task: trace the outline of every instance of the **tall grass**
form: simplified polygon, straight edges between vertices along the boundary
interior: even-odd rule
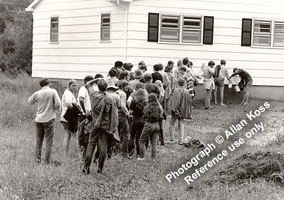
[[[266,182],[252,183],[241,185],[228,185],[220,183],[209,186],[200,181],[196,188],[189,189],[182,178],[169,184],[164,176],[172,170],[177,170],[178,165],[192,157],[199,151],[180,147],[176,144],[168,144],[164,147],[158,146],[158,156],[155,163],[150,160],[150,150],[146,154],[146,160],[141,162],[134,160],[124,159],[120,156],[115,156],[111,159],[106,161],[104,170],[102,174],[95,173],[97,166],[91,165],[91,173],[88,177],[82,175],[76,149],[76,140],[71,141],[70,152],[69,156],[65,157],[63,152],[62,143],[64,131],[60,124],[56,122],[53,151],[52,156],[54,160],[60,161],[62,165],[58,167],[43,165],[37,165],[33,160],[34,156],[35,134],[34,119],[37,106],[28,106],[27,101],[29,96],[34,92],[40,89],[38,79],[22,76],[12,79],[0,74],[0,173],[0,199],[32,199],[68,200],[79,199],[174,199],[194,199],[198,200],[217,199],[231,200],[248,199],[264,200],[269,199],[283,199],[284,195],[283,188],[275,184]],[[195,136],[206,143],[213,142],[215,135],[220,133],[222,128],[228,128],[233,113],[235,118],[239,119],[245,112],[238,107],[227,108],[218,107],[214,110],[206,111],[195,109],[193,113],[193,120],[186,123],[185,131],[187,135]],[[52,87],[56,89],[61,97],[66,85],[66,81],[56,81]],[[237,154],[250,152],[253,147],[247,148],[243,147]],[[166,140],[168,137],[168,125],[165,124]],[[205,175],[210,180],[211,172]],[[221,167],[227,167],[225,161]]]
[[[40,79],[34,79],[30,77],[24,75],[20,75],[15,78],[11,77],[7,77],[6,75],[0,73],[0,93],[1,97],[0,106],[0,124],[5,127],[16,127],[34,119],[36,110],[36,105],[32,106],[28,105],[28,98],[36,91],[40,89],[40,86],[38,80]],[[51,83],[51,87],[55,88],[58,92],[61,97],[66,85],[64,81],[60,81],[56,80]]]

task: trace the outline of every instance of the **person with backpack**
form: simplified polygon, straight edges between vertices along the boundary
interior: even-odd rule
[[[174,91],[170,99],[170,104],[171,118],[169,123],[170,125],[169,132],[170,130],[170,141],[174,141],[174,126],[176,122],[177,121],[178,121],[178,125],[179,137],[178,143],[179,145],[183,145],[185,136],[184,135],[184,119],[189,119],[191,118],[190,107],[192,99],[188,91],[184,86],[185,85],[185,81],[183,78],[179,78],[177,82],[178,86]]]

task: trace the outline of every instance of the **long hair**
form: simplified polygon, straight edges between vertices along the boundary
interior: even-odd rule
[[[149,94],[148,98],[148,102],[145,108],[144,109],[144,117],[147,118],[159,120],[158,119],[161,117],[162,113],[161,107],[158,100],[157,96],[155,94],[151,93],[152,94]]]
[[[146,105],[147,101],[147,93],[145,89],[139,88],[141,89],[136,90],[134,94],[134,98],[136,102],[138,108],[142,110],[143,110]]]

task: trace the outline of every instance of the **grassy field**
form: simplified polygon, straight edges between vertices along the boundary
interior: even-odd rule
[[[0,75],[0,161],[0,199],[46,199],[55,200],[60,199],[64,200],[87,199],[157,199],[238,200],[256,199],[261,200],[284,199],[282,177],[284,162],[283,135],[284,121],[283,102],[269,102],[271,107],[257,119],[267,125],[265,130],[252,138],[237,150],[232,153],[223,161],[211,169],[199,180],[189,187],[182,177],[170,184],[164,177],[173,170],[176,171],[182,163],[186,162],[201,150],[182,147],[176,144],[166,143],[166,147],[158,146],[158,157],[155,162],[151,161],[149,150],[144,161],[125,159],[118,155],[106,161],[104,170],[102,174],[96,174],[96,166],[91,165],[91,174],[87,176],[82,175],[76,151],[76,142],[73,138],[69,157],[64,157],[62,145],[63,135],[63,129],[57,121],[56,126],[52,159],[62,162],[61,166],[43,165],[37,165],[34,161],[35,132],[34,119],[36,107],[27,105],[27,99],[35,91],[39,89],[37,82],[24,76],[12,80]],[[252,100],[248,106],[244,107],[233,105],[226,107],[215,106],[213,110],[202,110],[201,102],[195,102],[195,108],[193,112],[193,120],[186,123],[186,134],[200,139],[205,143],[213,143],[215,136],[221,133],[230,126],[243,119],[248,112],[261,106],[265,101]],[[54,85],[62,95],[64,82]],[[165,130],[166,140],[168,137],[168,127],[165,122]],[[272,173],[277,173],[278,179],[270,178]],[[234,140],[242,135],[234,135]],[[231,140],[223,145],[229,144]]]

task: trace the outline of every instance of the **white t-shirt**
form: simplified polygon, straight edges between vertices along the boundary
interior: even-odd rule
[[[66,89],[63,94],[62,99],[62,111],[60,121],[68,122],[67,121],[64,117],[63,117],[67,111],[68,109],[68,104],[77,103],[77,101],[75,97],[69,89]]]
[[[83,86],[79,89],[78,96],[78,101],[79,103],[79,99],[81,96],[84,100],[84,103],[85,109],[87,113],[91,111],[91,107],[90,98],[89,94],[85,86]]]

